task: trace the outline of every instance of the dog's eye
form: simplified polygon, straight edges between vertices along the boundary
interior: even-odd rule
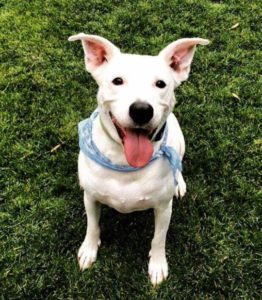
[[[123,79],[119,77],[117,77],[113,79],[112,82],[114,85],[122,85],[123,83]]]
[[[161,89],[165,87],[166,87],[166,83],[162,80],[157,80],[159,81],[156,81],[155,85],[157,86],[155,87],[161,88]]]

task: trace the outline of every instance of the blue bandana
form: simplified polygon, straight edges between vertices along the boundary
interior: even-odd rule
[[[102,166],[110,169],[115,171],[124,172],[132,172],[140,170],[146,167],[162,156],[168,159],[174,178],[174,182],[177,186],[176,173],[177,170],[182,171],[182,164],[178,154],[175,149],[166,145],[167,138],[168,134],[168,130],[167,125],[164,134],[163,140],[159,150],[154,154],[150,160],[147,165],[141,168],[137,168],[127,165],[118,165],[113,163],[105,156],[100,151],[97,147],[93,140],[92,135],[92,130],[94,119],[99,115],[99,111],[95,110],[90,117],[82,121],[78,124],[79,144],[81,151],[92,160]]]

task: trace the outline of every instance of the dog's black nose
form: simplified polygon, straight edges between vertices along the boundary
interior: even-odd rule
[[[129,107],[129,114],[132,119],[135,123],[139,125],[143,125],[147,123],[152,119],[153,115],[153,107],[149,104],[145,102],[139,101],[135,102]]]

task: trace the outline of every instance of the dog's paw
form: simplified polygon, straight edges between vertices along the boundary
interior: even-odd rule
[[[182,196],[183,198],[186,192],[186,184],[181,173],[179,173],[179,175],[177,177],[177,181],[178,183],[175,189],[175,194],[176,198],[180,198],[181,200]]]
[[[148,272],[150,277],[151,283],[152,283],[154,287],[161,283],[161,282],[167,278],[168,274],[168,266],[167,261],[165,255],[162,255],[157,257],[155,256],[151,256],[149,263]]]
[[[100,240],[97,242],[92,242],[84,241],[81,246],[78,252],[78,260],[80,268],[80,271],[83,271],[91,266],[96,260],[98,248],[100,246],[101,242]]]

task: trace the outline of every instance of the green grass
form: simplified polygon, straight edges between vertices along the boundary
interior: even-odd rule
[[[53,0],[46,1],[0,0],[0,153],[0,291],[1,299],[229,299],[259,299],[261,295],[261,235],[259,229],[261,213],[261,195],[259,191],[261,171],[261,89],[262,83],[258,73],[261,69],[261,1],[255,1],[149,1]],[[91,270],[80,273],[76,258],[77,250],[84,238],[86,223],[82,198],[77,179],[78,140],[76,127],[78,122],[89,115],[96,105],[96,84],[84,70],[83,55],[80,43],[67,43],[68,36],[80,32],[103,35],[127,52],[147,54],[156,54],[166,45],[177,38],[197,36],[210,39],[212,43],[206,47],[199,47],[196,53],[190,79],[177,90],[178,105],[174,108],[185,136],[187,148],[184,164],[184,177],[188,186],[187,196],[182,200],[175,200],[167,245],[170,276],[159,288],[153,290],[147,276],[147,257],[153,232],[153,216],[151,211],[124,215],[104,206],[101,220],[102,242],[97,261]],[[56,151],[50,152],[57,144],[62,144]],[[239,27],[230,29],[237,22]]]

